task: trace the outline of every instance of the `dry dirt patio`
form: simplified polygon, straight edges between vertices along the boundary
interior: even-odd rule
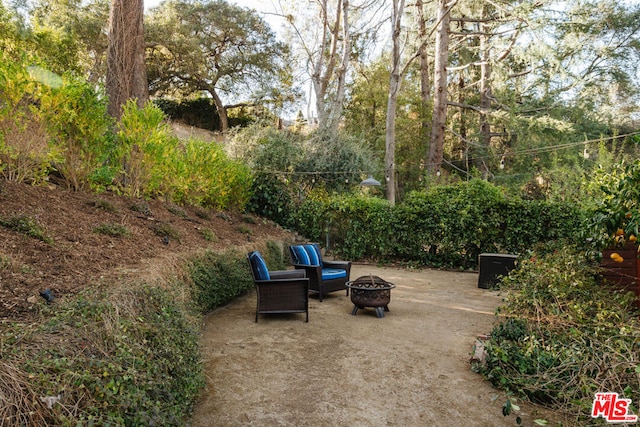
[[[373,309],[360,310],[353,317],[351,300],[343,293],[333,293],[321,302],[313,296],[310,300],[310,321],[305,324],[303,314],[260,316],[258,323],[254,323],[255,295],[251,294],[208,315],[203,330],[202,343],[207,385],[192,419],[192,426],[516,426],[515,415],[503,418],[502,407],[506,397],[471,370],[469,361],[476,336],[490,332],[495,319],[494,309],[502,302],[498,292],[477,288],[478,275],[473,273],[383,268],[367,265],[354,265],[351,278],[372,274],[396,284],[385,318],[377,318]],[[520,415],[525,426],[534,424],[534,419],[547,419],[552,426],[554,414],[530,405],[521,405]]]

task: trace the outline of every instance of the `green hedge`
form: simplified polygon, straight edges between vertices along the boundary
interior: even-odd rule
[[[479,253],[503,252],[518,254],[528,252],[535,244],[564,239],[577,240],[581,235],[584,213],[573,205],[540,201],[530,201],[508,197],[497,187],[480,179],[449,185],[436,187],[428,191],[411,193],[403,202],[393,206],[383,199],[361,196],[312,197],[302,202],[294,216],[295,229],[311,240],[324,242],[328,235],[331,249],[341,256],[350,259],[396,260],[437,267],[476,268]]]

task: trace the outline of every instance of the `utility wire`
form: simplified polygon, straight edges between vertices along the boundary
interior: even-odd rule
[[[640,135],[640,131],[625,134],[607,137],[602,137],[583,141],[566,143],[548,146],[539,147],[515,151],[481,155],[482,156],[473,156],[474,159],[486,159],[506,156],[510,158],[539,153],[553,151],[557,151],[578,146],[624,138],[633,136]],[[380,173],[384,173],[383,169],[372,171],[282,171],[268,170],[257,170],[256,172],[261,173],[279,175],[287,175],[291,176],[300,175],[315,175],[319,176],[326,175],[346,175],[359,176]],[[467,173],[467,172],[457,167],[449,161],[443,158],[444,163],[461,171]],[[424,166],[434,165],[437,163],[431,163]]]

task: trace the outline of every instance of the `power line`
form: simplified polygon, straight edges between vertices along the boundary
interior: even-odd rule
[[[533,148],[510,152],[506,152],[491,154],[487,154],[480,156],[474,156],[474,159],[487,159],[507,156],[511,158],[520,156],[553,151],[557,151],[569,148],[595,143],[630,137],[640,135],[640,131],[608,137],[603,137],[587,140],[553,145]],[[327,175],[344,175],[359,176],[380,173],[384,173],[384,169],[372,171],[287,171],[265,170],[257,170],[256,173],[263,173],[267,174],[295,176],[314,175],[318,176]],[[467,172],[457,167],[449,161],[443,158],[443,162],[467,174]],[[424,166],[436,165],[438,163],[429,163]]]

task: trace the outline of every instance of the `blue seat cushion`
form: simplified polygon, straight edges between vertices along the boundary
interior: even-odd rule
[[[258,280],[270,280],[269,272],[266,264],[263,258],[260,253],[255,252],[250,256],[256,278]]]
[[[297,263],[303,265],[313,265],[310,260],[308,253],[302,245],[295,245],[297,246],[292,246],[293,251],[297,260]]]
[[[322,271],[322,279],[323,281],[341,278],[346,278],[347,274],[346,270],[342,269],[330,268],[323,268]]]
[[[307,244],[309,245],[304,245],[304,248],[308,255],[310,261],[310,265],[318,265],[322,266],[322,264],[320,260],[320,256],[317,251],[317,249],[315,245]]]

